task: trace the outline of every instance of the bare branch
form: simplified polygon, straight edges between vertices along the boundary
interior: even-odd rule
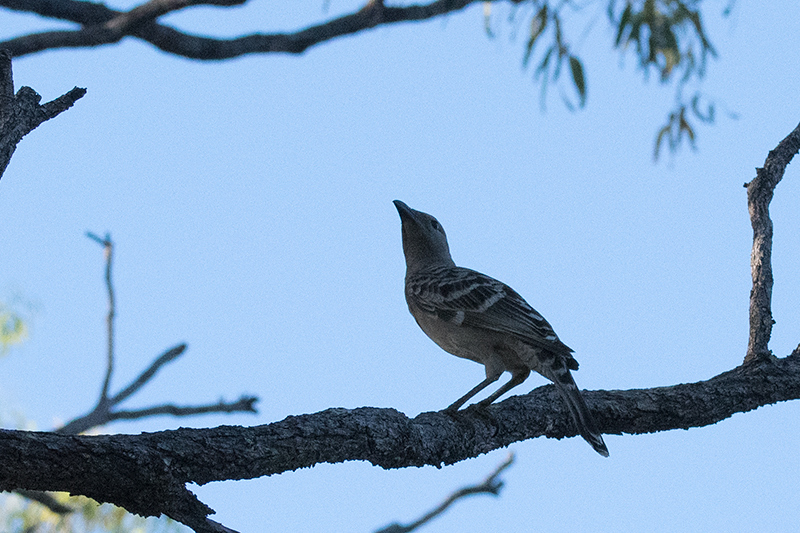
[[[22,87],[14,96],[11,54],[0,46],[0,178],[9,164],[17,145],[24,136],[45,121],[51,119],[72,106],[78,99],[85,95],[86,89],[74,88],[69,92],[50,102],[40,105],[41,96],[29,87]]]
[[[513,452],[508,455],[507,459],[496,468],[485,480],[478,484],[464,487],[454,492],[438,506],[419,519],[407,525],[393,524],[375,532],[378,533],[410,533],[442,513],[456,501],[471,495],[480,494],[490,494],[496,496],[498,495],[503,486],[503,482],[497,479],[500,473],[510,466],[515,461]]]
[[[146,19],[160,16],[156,8],[147,4],[140,7],[147,16],[131,15],[137,8],[126,14],[110,9],[101,4],[72,0],[0,0],[0,5],[12,9],[37,13],[43,16],[76,22],[85,27],[71,31],[51,31],[17,37],[0,43],[0,47],[8,48],[15,57],[54,48],[75,47],[91,47],[118,42],[123,37],[127,35],[142,39],[167,52],[190,58],[204,60],[222,60],[254,53],[301,53],[312,46],[344,36],[359,33],[377,26],[430,19],[463,9],[479,0],[438,0],[425,4],[402,7],[384,7],[383,2],[369,1],[362,10],[290,33],[266,34],[252,34],[230,39],[221,39],[192,35]],[[234,1],[221,0],[215,5],[235,5]],[[173,5],[169,0],[164,5]],[[115,31],[108,28],[110,23]]]
[[[99,404],[106,404],[108,401],[108,393],[114,366],[114,322],[116,310],[115,305],[115,295],[111,276],[113,255],[113,242],[111,241],[110,234],[106,234],[105,238],[101,238],[91,232],[87,232],[86,236],[104,246],[104,257],[106,262],[105,273],[105,278],[108,296],[108,312],[106,321],[107,325],[107,369],[99,400]]]
[[[771,301],[773,282],[771,260],[773,225],[769,215],[769,207],[775,188],[782,178],[786,167],[800,149],[800,124],[788,136],[781,141],[775,149],[769,152],[763,168],[757,168],[757,177],[750,182],[746,183],[749,213],[753,230],[753,246],[751,256],[751,272],[753,285],[750,296],[750,332],[747,353],[744,360],[748,362],[772,356],[768,346],[774,321],[771,312]]]
[[[144,23],[153,21],[157,18],[171,12],[198,5],[234,6],[244,4],[248,0],[151,0],[148,2],[136,7],[130,11],[119,15],[104,24],[105,28],[117,34],[123,34],[131,29]]]
[[[116,404],[120,403],[136,392],[150,380],[158,371],[162,366],[178,358],[186,349],[187,345],[183,343],[168,350],[160,356],[139,376],[127,387],[120,392],[111,399],[112,404]]]
[[[56,431],[61,434],[78,434],[113,421],[123,419],[130,420],[159,415],[188,416],[212,413],[257,412],[254,406],[259,398],[244,396],[235,402],[226,402],[221,400],[215,404],[181,407],[169,404],[134,410],[114,410],[115,407],[138,391],[153,378],[163,366],[176,359],[186,351],[186,344],[180,344],[168,350],[155,359],[153,363],[127,386],[114,396],[109,395],[111,379],[114,365],[114,340],[115,294],[112,281],[111,271],[113,255],[113,245],[109,233],[102,237],[87,231],[86,236],[103,246],[106,263],[105,274],[109,305],[107,320],[107,371],[99,399],[93,410],[72,420]]]
[[[254,404],[258,401],[257,397],[244,396],[235,402],[226,402],[222,400],[215,404],[199,406],[191,406],[181,407],[169,404],[162,405],[138,410],[121,411],[115,411],[110,413],[110,421],[123,419],[127,420],[136,419],[159,415],[171,415],[176,417],[193,416],[202,414],[219,413],[248,412],[256,413],[258,411],[254,408]]]
[[[243,396],[238,401],[230,402],[220,401],[214,404],[182,407],[168,404],[135,410],[113,410],[109,408],[118,403],[113,401],[109,402],[108,409],[95,409],[85,415],[77,417],[55,431],[61,434],[80,434],[90,429],[104,425],[117,420],[131,420],[160,415],[170,415],[178,417],[217,413],[229,414],[238,412],[257,413],[255,405],[259,398],[248,396]]]

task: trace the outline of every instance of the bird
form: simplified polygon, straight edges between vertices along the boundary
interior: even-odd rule
[[[444,229],[435,217],[411,208],[398,199],[394,203],[401,220],[402,242],[406,265],[405,296],[409,311],[425,334],[446,352],[484,365],[486,378],[444,410],[452,416],[471,398],[496,381],[507,370],[511,375],[510,380],[477,405],[488,406],[508,391],[524,382],[533,370],[552,381],[566,404],[579,433],[600,455],[607,457],[609,453],[592,415],[570,372],[578,369],[578,363],[572,355],[573,350],[561,341],[549,323],[515,291],[504,283],[477,271],[457,266],[452,258]]]

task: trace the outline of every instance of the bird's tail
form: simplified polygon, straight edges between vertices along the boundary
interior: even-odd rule
[[[589,443],[597,453],[605,457],[609,456],[608,450],[584,399],[568,369],[565,366],[563,369],[553,372],[554,376],[549,376],[566,403],[579,432],[583,439]]]

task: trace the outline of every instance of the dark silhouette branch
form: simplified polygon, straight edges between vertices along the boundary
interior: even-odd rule
[[[769,215],[769,205],[773,197],[774,189],[783,177],[786,167],[800,149],[800,124],[788,136],[781,141],[775,149],[769,152],[763,168],[757,168],[757,177],[744,185],[747,189],[748,207],[753,233],[753,246],[751,256],[751,270],[753,285],[750,295],[750,309],[749,313],[750,329],[748,346],[745,362],[773,356],[768,346],[774,322],[771,311],[771,301],[773,282],[771,260],[773,225]]]
[[[74,512],[77,510],[60,502],[48,492],[27,490],[16,490],[17,494],[34,501],[46,507],[53,513],[61,515],[66,515]]]
[[[163,365],[167,364],[178,358],[187,348],[187,344],[180,344],[167,350],[160,356],[127,387],[114,396],[110,401],[114,404],[118,404],[132,395],[145,385],[149,380],[153,378]]]
[[[478,484],[464,487],[454,492],[449,496],[438,506],[417,520],[407,525],[403,525],[395,523],[376,531],[376,533],[409,533],[415,530],[441,514],[451,506],[455,502],[468,496],[480,494],[487,494],[498,496],[503,486],[503,482],[497,479],[502,472],[514,462],[514,454],[510,453],[505,461],[498,466],[485,480]]]
[[[137,410],[126,411],[120,410],[110,413],[110,420],[128,420],[161,415],[169,415],[177,417],[202,415],[200,414],[221,413],[248,412],[257,413],[254,404],[259,400],[256,397],[245,396],[234,402],[230,402],[220,401],[215,404],[182,407],[168,404]]]
[[[128,385],[115,395],[111,396],[109,392],[114,365],[114,322],[116,314],[115,293],[112,280],[113,243],[108,233],[104,238],[91,232],[86,232],[88,237],[103,246],[105,261],[105,279],[109,304],[107,319],[107,368],[103,386],[97,403],[93,410],[72,420],[57,430],[60,434],[78,434],[116,420],[131,420],[160,415],[170,415],[178,417],[215,413],[256,412],[255,405],[259,398],[250,396],[243,396],[235,402],[226,402],[221,399],[218,403],[195,406],[177,406],[168,404],[133,410],[123,410],[115,409],[118,405],[138,391],[153,378],[163,366],[175,360],[186,351],[187,346],[183,343],[169,349],[155,359],[153,363]]]
[[[460,10],[479,0],[438,0],[425,4],[402,7],[386,7],[382,2],[370,1],[359,11],[290,33],[252,34],[230,39],[222,39],[192,35],[159,23],[154,20],[168,11],[198,4],[165,1],[163,5],[157,6],[147,3],[126,13],[109,9],[105,5],[75,0],[0,0],[0,6],[15,10],[37,13],[45,17],[75,22],[84,26],[77,30],[50,31],[21,36],[0,43],[0,47],[8,48],[15,57],[56,48],[91,47],[115,43],[126,36],[133,36],[148,42],[166,52],[194,59],[207,60],[221,60],[256,53],[301,53],[315,45],[341,37],[362,32],[377,26],[431,19]],[[200,2],[224,6],[236,5],[243,2],[221,0],[217,2]]]
[[[74,419],[55,431],[61,434],[78,434],[117,420],[131,420],[160,415],[185,416],[193,416],[212,413],[257,412],[254,406],[259,398],[249,396],[245,396],[234,402],[220,401],[214,404],[196,406],[180,407],[172,405],[163,405],[137,410],[113,410],[113,408],[135,393],[151,380],[162,366],[178,358],[186,349],[186,344],[180,344],[168,350],[161,355],[141,374],[126,387],[114,396],[109,398],[110,384],[114,366],[114,342],[115,296],[112,280],[113,243],[108,233],[103,239],[92,232],[87,232],[88,237],[103,246],[106,264],[105,277],[109,303],[107,318],[107,367],[106,374],[98,403],[92,411]],[[19,494],[46,506],[52,511],[59,514],[66,514],[76,511],[69,506],[60,503],[47,492],[32,490],[17,490]],[[214,532],[231,531],[210,521],[206,525]]]
[[[104,248],[104,257],[106,262],[105,273],[105,279],[108,297],[108,312],[106,320],[107,326],[107,369],[100,395],[99,404],[106,404],[108,401],[108,394],[114,367],[114,320],[116,311],[115,296],[112,280],[113,243],[110,238],[109,234],[102,238],[88,231],[86,236],[99,243]]]
[[[144,23],[153,21],[157,18],[171,12],[199,5],[232,6],[240,5],[244,4],[247,0],[151,0],[148,2],[136,7],[129,11],[121,14],[105,23],[104,27],[113,32],[123,35],[128,31]]]
[[[24,136],[44,122],[70,108],[87,90],[76,87],[53,101],[40,105],[41,96],[29,87],[22,87],[15,96],[10,53],[0,47],[0,178],[3,175],[18,144]]]
[[[471,407],[455,416],[430,411],[411,419],[391,408],[329,409],[319,413],[288,417],[280,422],[254,427],[221,426],[209,429],[184,429],[137,435],[71,435],[0,430],[0,489],[59,490],[88,496],[100,501],[113,503],[145,517],[165,514],[199,531],[212,531],[204,520],[211,511],[184,487],[187,482],[204,484],[212,481],[250,479],[316,465],[362,459],[382,468],[452,464],[520,441],[542,436],[559,439],[576,435],[567,410],[551,384],[485,409]],[[800,398],[800,355],[794,354],[782,359],[766,359],[741,366],[706,381],[649,389],[618,391],[585,391],[585,397],[604,434],[638,434],[705,426],[764,405]]]

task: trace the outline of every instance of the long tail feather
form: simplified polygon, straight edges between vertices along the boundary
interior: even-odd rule
[[[566,402],[573,419],[582,438],[590,444],[596,452],[605,457],[609,456],[608,450],[603,440],[601,432],[597,428],[596,424],[580,391],[574,381],[569,371],[566,367],[558,371],[555,371],[552,377],[548,376],[554,383],[557,389]]]

